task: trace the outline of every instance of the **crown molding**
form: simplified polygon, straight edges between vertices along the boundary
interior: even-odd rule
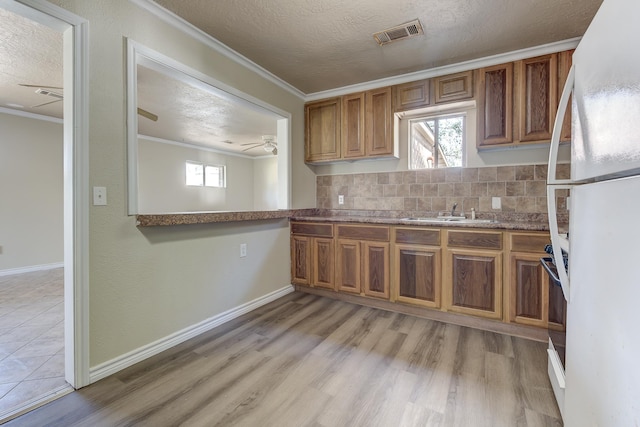
[[[10,115],[39,120],[44,121],[50,122],[58,124],[63,124],[63,119],[48,116],[14,109],[2,107],[0,107],[0,113]]]
[[[255,160],[257,158],[266,157],[264,156],[252,156],[234,152],[194,144],[171,140],[150,136],[142,134],[138,134],[138,139],[161,143],[169,145],[179,146],[185,148],[194,149],[202,151],[212,152],[223,155],[243,158],[251,160]]]
[[[534,57],[567,50],[574,49],[578,44],[581,37],[574,38],[519,50],[490,56],[449,65],[366,82],[329,90],[307,94],[305,97],[305,102],[340,96],[347,94],[369,90],[382,87],[395,85],[429,78],[461,72]]]
[[[196,27],[185,20],[150,0],[128,0],[132,3],[149,12],[161,20],[199,41],[203,43],[215,51],[254,72],[284,90],[301,99],[305,100],[305,94],[301,91],[252,61]]]

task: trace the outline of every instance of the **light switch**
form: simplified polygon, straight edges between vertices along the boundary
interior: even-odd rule
[[[93,187],[93,205],[96,206],[100,206],[107,205],[107,196],[106,187]]]
[[[338,198],[338,203],[339,205],[343,205],[344,203],[344,195],[339,195]]]

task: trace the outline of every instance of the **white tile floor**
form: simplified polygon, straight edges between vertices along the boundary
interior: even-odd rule
[[[0,276],[0,418],[26,403],[66,385],[64,378],[63,299],[63,268],[58,269],[6,276]]]

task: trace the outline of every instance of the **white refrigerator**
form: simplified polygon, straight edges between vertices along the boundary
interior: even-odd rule
[[[573,55],[573,66],[560,102],[551,145],[548,176],[548,199],[550,227],[556,266],[562,265],[561,248],[568,252],[568,272],[558,267],[564,295],[567,301],[566,322],[566,355],[564,372],[559,372],[550,350],[549,373],[566,426],[640,426],[640,0],[605,0]],[[571,180],[559,180],[555,178],[559,133],[570,93],[572,98]],[[556,190],[570,190],[569,237],[559,234],[556,218]]]

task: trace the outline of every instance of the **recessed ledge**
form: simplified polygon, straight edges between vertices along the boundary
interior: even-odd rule
[[[193,212],[158,214],[142,214],[136,215],[136,225],[139,227],[164,226],[218,223],[232,222],[253,221],[289,218],[296,216],[302,216],[313,215],[316,209],[301,209],[299,210],[250,211],[206,212]]]

